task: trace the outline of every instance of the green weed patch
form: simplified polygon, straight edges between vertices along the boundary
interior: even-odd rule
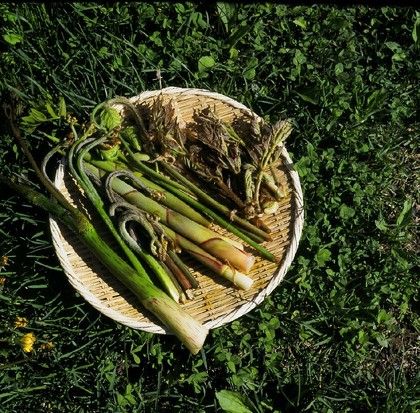
[[[418,114],[419,90],[420,13],[413,8],[315,5],[311,7],[273,3],[112,3],[0,3],[0,99],[2,104],[18,98],[20,117],[50,102],[65,101],[67,112],[83,120],[98,103],[117,95],[129,97],[160,86],[156,71],[160,70],[162,85],[209,89],[237,99],[272,123],[283,117],[292,117],[294,130],[286,145],[301,179],[305,201],[305,225],[297,256],[283,283],[260,306],[238,320],[211,332],[203,350],[196,356],[189,355],[174,338],[129,329],[100,314],[79,296],[68,282],[55,256],[46,216],[1,186],[0,198],[0,411],[5,412],[218,412],[417,412],[420,407],[419,345],[420,327],[418,312],[419,289],[420,139]],[[3,174],[15,174],[34,181],[34,173],[17,146],[2,110],[0,114],[0,167]],[[45,136],[35,131],[24,136],[38,161],[50,148]]]

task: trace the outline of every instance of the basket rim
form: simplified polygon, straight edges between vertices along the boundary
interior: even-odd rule
[[[304,204],[302,190],[298,173],[294,170],[292,161],[284,145],[281,157],[282,156],[290,178],[293,194],[292,198],[294,215],[290,217],[292,224],[290,241],[284,254],[268,285],[259,292],[252,300],[240,302],[238,306],[227,314],[205,322],[202,324],[209,329],[213,329],[234,321],[252,310],[277,288],[285,276],[297,252],[302,232],[304,220]],[[131,328],[159,334],[171,334],[165,328],[157,324],[133,319],[110,307],[105,306],[98,298],[87,289],[79,279],[75,270],[66,259],[66,252],[62,240],[63,236],[58,221],[50,214],[49,219],[53,244],[61,265],[70,283],[80,295],[96,309],[113,320]],[[171,87],[162,89],[143,92],[128,99],[133,103],[152,98],[162,94],[174,95],[179,94],[184,96],[197,95],[216,99],[255,116],[260,117],[242,103],[219,93],[202,89]],[[57,167],[54,184],[58,186],[66,174],[65,161],[61,161]],[[115,103],[114,107],[118,109],[120,105]]]
[[[249,108],[243,104],[227,96],[217,92],[210,91],[206,89],[192,88],[184,88],[171,86],[162,89],[145,91],[128,99],[133,103],[143,100],[158,96],[161,94],[172,95],[179,94],[185,96],[192,95],[210,97],[228,104],[237,109],[243,110],[249,113],[259,116],[256,114]],[[115,105],[116,108],[119,105]]]

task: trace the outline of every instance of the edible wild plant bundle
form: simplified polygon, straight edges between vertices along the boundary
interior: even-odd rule
[[[176,101],[172,100],[165,104],[160,96],[155,99],[148,118],[149,122],[148,131],[142,126],[144,147],[153,156],[166,159],[173,159],[172,165],[182,173],[200,184],[200,180],[214,184],[223,198],[238,209],[238,213],[248,219],[273,210],[273,204],[285,196],[285,189],[275,179],[274,167],[278,165],[285,141],[292,131],[291,119],[279,120],[275,125],[270,125],[253,113],[244,115],[230,123],[218,116],[217,111],[209,106],[195,112],[193,122],[187,124],[179,113]]]
[[[210,106],[196,112],[193,121],[188,124],[183,120],[174,100],[165,102],[159,95],[150,107],[135,106],[127,98],[116,98],[96,106],[87,124],[82,124],[67,114],[64,100],[60,101],[57,110],[49,103],[45,103],[44,114],[34,107],[22,120],[20,128],[30,133],[36,129],[56,144],[38,167],[22,138],[13,107],[7,107],[7,113],[13,132],[41,181],[55,199],[51,200],[29,186],[18,183],[15,177],[7,178],[1,175],[1,180],[31,201],[34,205],[44,208],[72,230],[110,271],[137,296],[145,308],[184,343],[194,355],[201,349],[208,330],[185,312],[179,304],[194,299],[194,290],[200,286],[182,258],[184,253],[203,264],[214,274],[228,279],[239,289],[248,290],[254,282],[249,276],[256,254],[274,262],[278,259],[260,244],[271,237],[269,230],[261,224],[260,216],[275,211],[276,202],[285,196],[284,190],[271,171],[279,161],[284,142],[291,131],[290,120],[281,120],[272,127],[253,115],[249,115],[244,133],[243,118],[228,124]],[[47,163],[56,153],[65,158],[69,172],[86,198],[91,201],[105,225],[115,238],[123,255],[118,254],[100,238],[95,224],[63,196],[47,175]],[[213,222],[224,227],[240,238],[242,242],[237,242],[212,230]],[[201,189],[209,184],[216,190],[210,193]]]

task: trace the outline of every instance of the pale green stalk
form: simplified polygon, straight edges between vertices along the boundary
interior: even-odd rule
[[[175,195],[188,204],[205,214],[214,219],[219,225],[240,238],[255,249],[260,255],[269,260],[276,263],[279,260],[265,248],[255,241],[255,237],[252,238],[236,227],[232,222],[225,219],[218,214],[212,210],[199,203],[198,201],[186,194],[181,191],[174,191]],[[162,183],[161,185],[166,187],[166,184]],[[263,242],[263,239],[260,239],[259,242]]]
[[[222,227],[232,230],[231,232],[237,235],[260,252],[264,256],[270,260],[276,260],[274,256],[269,253],[262,247],[244,234],[240,233],[231,223],[226,221],[214,212],[203,206],[197,201],[182,191],[174,189],[173,193],[161,186],[143,176],[140,172],[132,171],[136,178],[148,187],[160,192],[164,195],[158,202],[180,213],[206,227],[210,227],[211,223],[200,213],[196,211],[199,210],[213,218],[220,223]],[[104,171],[109,172],[114,172],[120,170],[130,170],[126,164],[107,160],[106,161],[94,159],[90,156],[85,156],[84,160]],[[245,249],[241,243],[226,237],[221,236],[222,238],[231,243],[240,249]]]
[[[216,273],[230,281],[239,288],[243,290],[249,290],[253,284],[253,280],[251,278],[235,269],[231,265],[224,264],[206,251],[195,244],[183,236],[178,234],[170,228],[164,225],[165,230],[168,235],[179,248],[190,255]]]
[[[233,266],[239,270],[248,273],[255,261],[255,257],[251,254],[245,251],[239,249],[230,243],[220,238],[219,234],[199,224],[180,214],[161,205],[157,202],[147,197],[130,185],[116,177],[112,182],[112,189],[127,201],[145,211],[158,217],[162,223],[170,227],[174,230],[197,244],[210,253]],[[98,178],[101,178],[101,171],[92,165],[86,163],[86,167]]]
[[[270,235],[266,232],[257,227],[245,219],[241,218],[237,214],[233,213],[229,208],[221,204],[202,190],[195,185],[180,173],[172,166],[165,162],[161,162],[161,164],[166,171],[171,175],[189,188],[197,197],[205,202],[210,206],[214,208],[236,223],[240,225],[244,228],[248,230],[251,234],[255,234],[256,236],[265,240],[271,240]]]
[[[142,172],[157,179],[161,183],[165,183],[173,187],[179,182],[205,203],[211,207],[214,208],[238,224],[250,231],[250,238],[255,234],[258,238],[255,239],[263,238],[265,240],[270,240],[270,235],[266,232],[255,226],[245,219],[243,219],[236,214],[232,214],[232,211],[227,207],[218,202],[180,173],[173,167],[166,162],[157,161],[175,180],[170,180],[161,174],[154,171],[136,158],[136,156],[127,143],[122,138],[121,140],[130,156],[130,158],[136,167]]]
[[[160,192],[164,195],[159,201],[162,204],[170,208],[207,227],[210,227],[210,221],[185,202],[171,192],[151,181],[138,172],[132,171],[135,175],[143,184]],[[117,163],[109,160],[105,161],[94,159],[90,156],[85,156],[84,160],[104,171],[108,172],[112,172],[123,169],[130,170],[126,164],[122,163]]]

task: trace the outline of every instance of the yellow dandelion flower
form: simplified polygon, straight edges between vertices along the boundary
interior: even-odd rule
[[[0,277],[0,286],[3,286],[6,282],[6,277]]]
[[[41,344],[40,349],[42,350],[46,349],[44,350],[51,350],[53,348],[53,344],[52,342],[49,342]]]
[[[33,349],[34,344],[36,340],[36,338],[34,334],[32,333],[27,333],[21,338],[20,343],[21,348],[26,352],[31,352]]]
[[[0,261],[0,270],[3,270],[8,263],[9,258],[6,256],[1,256]]]
[[[22,328],[26,327],[27,323],[27,319],[24,317],[16,317],[15,321],[14,322],[14,326],[17,328]]]

